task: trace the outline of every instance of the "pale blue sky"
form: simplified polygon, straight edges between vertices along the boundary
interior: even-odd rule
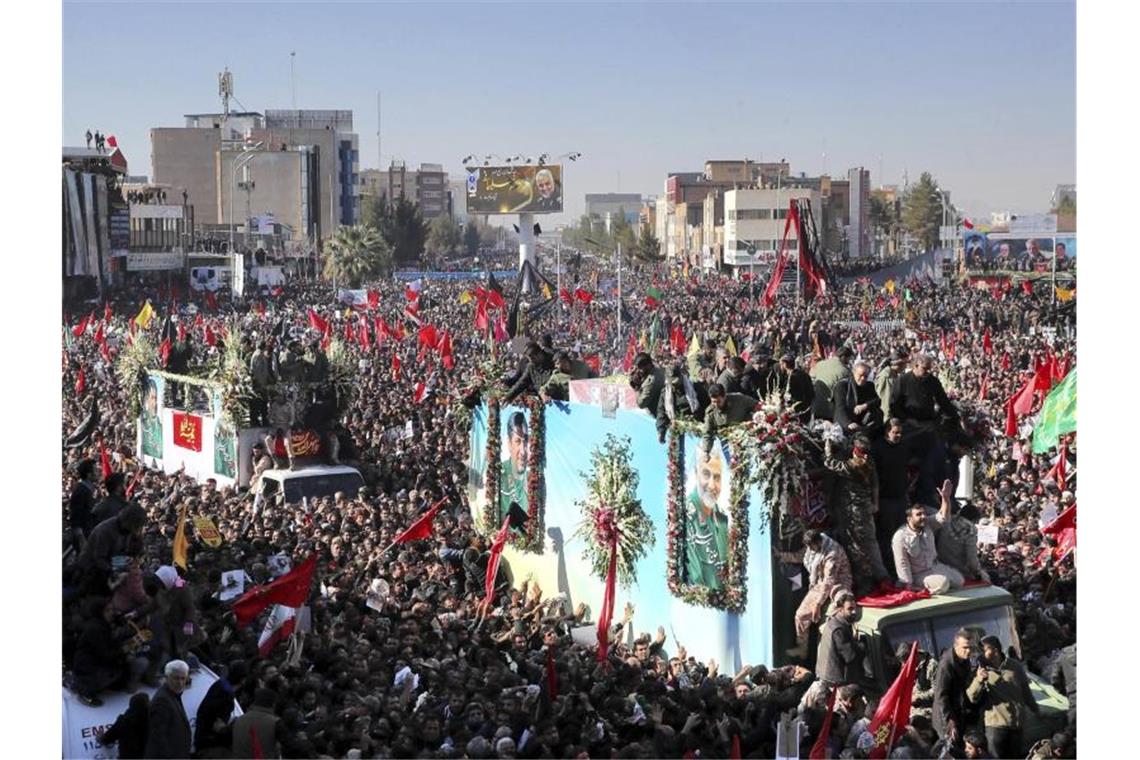
[[[412,163],[439,162],[456,176],[469,153],[524,154],[583,152],[583,159],[566,167],[567,211],[580,213],[587,192],[611,192],[620,191],[661,194],[667,171],[698,171],[705,159],[788,159],[795,173],[819,174],[825,167],[834,177],[859,164],[871,169],[873,186],[930,169],[967,213],[1044,211],[1055,184],[1075,181],[1075,8],[1073,3],[620,4],[64,3],[64,144],[81,144],[86,127],[117,136],[135,174],[150,174],[149,127],[182,125],[182,114],[220,110],[215,76],[227,65],[234,74],[236,98],[250,110],[291,107],[289,52],[295,50],[298,107],[353,109],[363,168],[376,167],[376,92],[383,91],[383,153]]]

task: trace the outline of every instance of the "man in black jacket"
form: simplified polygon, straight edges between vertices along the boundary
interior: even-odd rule
[[[869,365],[860,359],[854,363],[851,378],[838,380],[833,390],[833,413],[834,421],[841,426],[846,434],[863,433],[873,440],[883,428],[883,416],[880,399],[876,393],[873,384],[867,380]]]
[[[548,381],[554,370],[554,363],[552,354],[548,352],[536,343],[532,343],[527,346],[526,352],[527,366],[526,370],[512,386],[503,399],[503,403],[509,403],[521,394],[528,392],[537,394],[540,388]]]
[[[91,514],[95,525],[118,514],[128,505],[125,494],[126,490],[126,479],[124,472],[114,472],[103,482],[108,496],[96,505]]]
[[[780,360],[780,386],[787,396],[790,403],[798,409],[801,422],[806,422],[810,420],[815,393],[814,384],[809,374],[796,366],[794,356],[785,353]]]
[[[884,437],[873,444],[873,453],[879,488],[878,511],[875,516],[876,534],[885,565],[892,577],[897,577],[894,565],[892,541],[895,532],[905,521],[908,503],[909,477],[908,468],[911,448],[903,440],[903,422],[896,418],[891,418]]]
[[[72,542],[76,552],[80,552],[88,535],[96,524],[92,518],[92,511],[95,501],[95,461],[91,459],[85,459],[78,464],[76,472],[79,480],[70,494],[68,505],[68,517],[72,532]]]
[[[830,685],[846,684],[856,682],[862,676],[865,655],[863,648],[854,635],[853,625],[859,615],[859,608],[854,595],[846,589],[838,589],[832,598],[835,610],[821,629],[815,673],[819,679]]]
[[[973,677],[975,668],[971,661],[975,647],[973,637],[964,629],[957,632],[952,646],[945,651],[940,659],[934,685],[934,700],[932,720],[936,732],[953,746],[960,747],[962,735],[974,721],[974,712],[966,697],[966,690]]]
[[[924,354],[918,356],[913,364],[912,369],[901,377],[891,401],[892,414],[906,421],[916,423],[928,427],[930,423],[935,423],[942,417],[958,419],[958,411],[946,394],[941,383],[932,371],[934,362],[933,358]]]
[[[150,758],[189,758],[191,749],[191,727],[181,697],[189,682],[189,666],[183,660],[172,660],[166,665],[164,682],[154,693],[150,706],[148,732],[145,757]]]

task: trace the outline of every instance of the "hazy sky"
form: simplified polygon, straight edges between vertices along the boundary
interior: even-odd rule
[[[985,218],[991,210],[1045,211],[1055,184],[1075,181],[1075,7],[1073,3],[624,4],[527,4],[64,3],[64,144],[82,144],[86,128],[116,135],[134,174],[151,174],[149,128],[183,125],[183,113],[220,111],[216,77],[226,65],[233,71],[237,101],[251,111],[291,107],[290,51],[296,51],[296,101],[300,108],[351,109],[360,138],[361,168],[377,167],[377,90],[383,93],[383,160],[441,163],[457,178],[466,154],[584,154],[566,169],[567,212],[581,213],[584,193],[620,191],[660,194],[668,171],[700,171],[704,159],[788,159],[794,172],[841,174],[860,164],[871,170],[873,184],[898,184],[929,169],[967,213]]]

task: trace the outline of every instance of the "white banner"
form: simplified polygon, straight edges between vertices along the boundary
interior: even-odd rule
[[[80,702],[73,693],[64,688],[63,693],[63,740],[62,757],[70,759],[77,758],[118,758],[117,746],[101,747],[97,740],[128,707],[131,694],[124,692],[106,692],[99,695],[104,703],[98,707],[89,707]],[[203,666],[200,671],[192,674],[190,685],[182,695],[182,702],[193,732],[199,707],[211,685],[219,679],[213,672]],[[139,691],[152,695],[156,689],[142,686]],[[242,714],[241,707],[235,703],[234,719]]]
[[[1013,236],[1024,236],[1028,237],[1045,234],[1055,234],[1057,230],[1057,214],[1021,214],[1011,216],[1008,225],[1008,233]]]
[[[184,265],[184,255],[180,250],[171,252],[127,253],[127,271],[150,271],[173,270],[181,269]]]
[[[130,217],[137,219],[183,219],[183,207],[176,205],[140,204],[130,204]]]

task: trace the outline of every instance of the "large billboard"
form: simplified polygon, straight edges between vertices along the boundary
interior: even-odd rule
[[[468,167],[467,172],[467,214],[555,213],[563,211],[562,167],[558,165],[545,166]]]

